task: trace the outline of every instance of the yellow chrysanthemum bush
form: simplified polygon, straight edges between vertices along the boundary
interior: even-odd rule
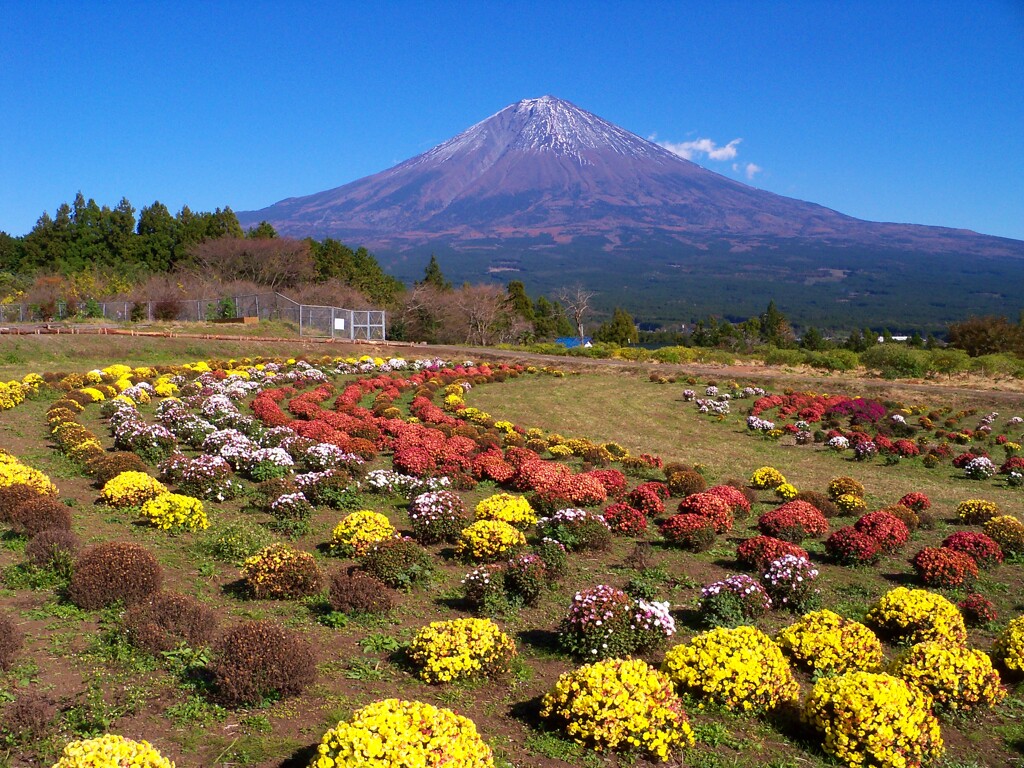
[[[639,750],[663,762],[679,748],[693,746],[694,737],[681,701],[667,675],[638,659],[611,659],[587,665],[561,675],[552,690],[543,697],[540,716],[562,728],[570,737],[598,751],[621,749]]]
[[[516,652],[514,643],[491,619],[471,618],[444,621],[433,622],[419,630],[410,643],[408,653],[410,661],[418,668],[420,678],[429,683],[450,682],[454,680],[484,676],[491,677],[507,672]]]
[[[162,376],[153,383],[155,393],[161,397],[173,397],[177,395],[179,391],[177,386],[166,376]]]
[[[774,492],[777,498],[784,502],[789,502],[796,498],[799,492],[797,488],[792,484],[787,482],[781,484],[774,489]]]
[[[824,750],[846,766],[879,766],[895,768],[918,768],[938,762],[944,751],[938,720],[931,710],[932,699],[922,690],[897,677],[886,674],[858,671],[834,677],[821,678],[814,686],[804,705],[803,713],[807,723],[822,736]]]
[[[175,768],[175,763],[162,756],[148,741],[134,741],[115,734],[106,734],[96,738],[74,741],[66,745],[59,760],[54,764],[52,768],[122,768],[127,765],[136,768]]]
[[[666,654],[663,668],[680,688],[698,698],[728,707],[757,712],[769,711],[781,704],[796,700],[799,694],[799,686],[780,647],[761,631],[751,625],[733,628],[718,628],[692,638],[689,643],[676,646]]]
[[[0,488],[5,488],[14,485],[27,485],[41,495],[57,495],[58,490],[47,475],[40,471],[26,465],[10,454],[0,451]]]
[[[984,533],[995,541],[1005,555],[1012,556],[1024,553],[1024,524],[1017,517],[1010,515],[999,515],[988,520],[984,526]]]
[[[924,690],[932,697],[936,711],[968,711],[980,708],[989,708],[1000,702],[1007,694],[1001,683],[999,674],[993,667],[990,657],[982,651],[942,641],[929,641],[914,645],[896,658],[889,669],[891,673]]]
[[[398,532],[384,514],[371,510],[364,509],[353,512],[344,517],[333,529],[330,547],[335,553],[347,556],[361,556],[367,553],[376,543],[399,536]]]
[[[145,502],[141,507],[140,514],[152,525],[162,530],[173,531],[191,531],[204,530],[209,527],[209,521],[201,500],[185,495],[173,493],[165,493]]]
[[[957,506],[956,511],[958,517],[961,522],[970,525],[978,525],[983,524],[999,514],[999,507],[995,502],[983,499],[969,499],[960,502]]]
[[[1024,615],[1011,621],[998,635],[993,646],[993,656],[1004,668],[1015,676],[1021,676],[1024,672]]]
[[[955,605],[941,595],[926,590],[898,587],[884,594],[872,607],[866,617],[866,622],[882,633],[899,642],[918,643],[930,640],[950,641],[954,643],[963,643],[966,639],[966,629],[963,617]]]
[[[308,596],[318,591],[322,584],[322,574],[311,554],[281,543],[268,546],[244,560],[242,568],[242,578],[250,594],[257,599],[294,599]]]
[[[847,619],[829,610],[825,609],[806,614],[778,634],[777,643],[796,663],[814,673],[823,674],[841,674],[853,670],[878,671],[883,661],[883,650],[880,642],[872,630],[861,623]]]
[[[458,554],[465,559],[476,561],[489,561],[509,557],[526,545],[526,538],[519,529],[501,520],[478,520],[462,530],[456,549]]]
[[[94,403],[97,402],[101,402],[105,399],[105,395],[99,389],[92,387],[86,387],[77,391],[87,397]]]
[[[537,515],[525,497],[508,493],[498,493],[481,500],[474,509],[475,520],[499,520],[520,529],[525,529],[537,523]]]
[[[23,383],[16,380],[12,380],[6,382],[0,381],[0,411],[11,409],[15,407],[25,400],[28,394],[29,390]]]
[[[833,502],[839,511],[841,515],[848,516],[858,515],[865,511],[867,507],[865,500],[861,497],[852,493],[844,493],[835,498]]]
[[[128,375],[132,373],[132,367],[121,363],[116,363],[105,367],[101,371],[109,377],[115,379],[117,379]]]
[[[840,496],[848,494],[853,495],[859,498],[863,498],[865,494],[864,486],[860,482],[853,478],[846,476],[839,476],[831,480],[827,487],[827,495],[831,500],[836,501]]]
[[[139,506],[150,500],[168,492],[166,487],[154,478],[144,472],[138,471],[124,471],[105,483],[101,491],[101,497],[108,505],[119,508]]]
[[[773,467],[767,466],[756,469],[751,476],[749,483],[753,488],[762,489],[773,490],[787,483],[786,479],[782,473]]]
[[[309,768],[347,768],[352,765],[366,768],[494,768],[492,751],[479,735],[473,721],[450,710],[415,701],[406,701],[392,698],[372,703],[356,711],[349,720],[340,722],[324,734]]]

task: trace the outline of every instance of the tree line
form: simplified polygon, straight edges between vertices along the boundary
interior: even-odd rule
[[[71,203],[62,203],[52,216],[45,211],[28,234],[17,238],[0,231],[0,301],[18,299],[53,306],[60,300],[80,303],[101,298],[172,298],[179,293],[222,289],[290,291],[304,302],[384,307],[390,311],[393,338],[451,343],[527,343],[574,336],[584,339],[590,327],[594,341],[611,344],[680,345],[746,351],[765,346],[814,352],[844,349],[860,353],[891,337],[887,330],[855,329],[841,338],[829,337],[814,327],[804,328],[799,336],[773,300],[762,313],[737,323],[710,316],[680,330],[639,331],[630,313],[620,306],[601,324],[594,324],[592,301],[595,293],[580,286],[565,287],[551,296],[529,297],[522,282],[454,286],[443,274],[439,261],[432,255],[421,280],[409,287],[384,271],[374,255],[364,248],[352,248],[332,238],[322,240],[282,238],[267,221],[244,231],[231,207],[196,212],[185,206],[174,215],[159,200],[137,211],[125,197],[113,209],[79,193]],[[993,317],[972,317],[948,327],[948,344],[974,357],[1004,353],[1024,355],[1024,323]],[[908,340],[908,347],[931,349],[944,346],[937,338],[914,333]]]
[[[52,215],[45,211],[28,234],[19,238],[0,232],[0,300],[22,300],[37,308],[41,317],[53,316],[59,303],[87,316],[98,300],[155,301],[169,309],[169,319],[178,300],[258,290],[285,291],[301,302],[387,308],[392,321],[391,338],[448,343],[518,343],[576,334],[561,301],[527,296],[524,284],[453,286],[444,276],[435,256],[430,259],[423,279],[410,288],[384,271],[373,254],[363,247],[353,248],[329,237],[323,240],[283,238],[265,221],[245,232],[231,207],[196,212],[185,206],[174,215],[159,200],[137,211],[125,197],[115,207],[103,206],[79,192],[71,203],[62,203]]]

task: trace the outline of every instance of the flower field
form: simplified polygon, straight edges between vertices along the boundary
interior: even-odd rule
[[[206,359],[136,367],[113,360],[96,369],[26,370],[3,386],[0,419],[0,766],[569,766],[1006,766],[1024,756],[1024,461],[1024,401],[995,403],[982,392],[925,403],[898,391],[821,394],[754,382],[551,368],[524,362],[319,356]]]

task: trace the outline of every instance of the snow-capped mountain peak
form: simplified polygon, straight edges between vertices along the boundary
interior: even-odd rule
[[[594,152],[619,154],[626,157],[655,159],[672,162],[680,160],[662,148],[566,101],[550,95],[525,99],[503,109],[414,160],[442,160],[472,149],[489,148],[500,151],[509,150],[547,152],[572,159],[583,166],[593,163],[588,155]]]

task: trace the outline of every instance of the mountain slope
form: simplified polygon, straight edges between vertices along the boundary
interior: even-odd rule
[[[708,313],[742,316],[762,309],[770,292],[793,318],[827,324],[840,314],[858,324],[934,327],[972,313],[1018,313],[1018,296],[1024,294],[1024,242],[948,228],[862,221],[818,205],[759,190],[709,171],[565,101],[547,96],[515,103],[429,151],[382,172],[324,192],[284,200],[261,210],[237,214],[245,227],[266,219],[285,235],[335,238],[374,250],[384,266],[405,281],[420,277],[429,252],[441,255],[446,276],[456,281],[522,279],[530,290],[549,291],[576,281],[601,291],[607,304],[629,302],[636,315],[649,319],[685,319]]]
[[[922,251],[1024,256],[1022,244],[946,228],[864,222],[826,208],[757,189],[709,171],[565,101],[547,96],[514,104],[429,151],[382,172],[325,192],[285,200],[262,210],[238,214],[244,225],[268,219],[282,234],[328,236],[395,251],[439,241],[455,247],[485,240],[534,238],[565,244],[580,238],[604,238],[603,249],[641,245],[645,236],[698,247],[710,237],[723,238],[744,250],[780,238],[835,244],[888,246],[896,243]]]

